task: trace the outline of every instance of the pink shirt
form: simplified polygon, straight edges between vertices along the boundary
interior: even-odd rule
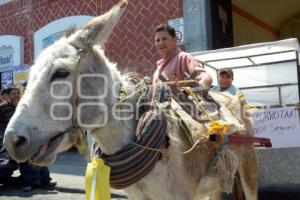
[[[190,76],[193,75],[194,79],[199,81],[200,80],[200,76],[202,72],[205,72],[205,69],[199,65],[197,61],[190,55],[187,53],[182,51],[178,48],[177,48],[170,52],[170,56],[166,59],[161,59],[157,61],[157,68],[153,76],[153,82],[157,82],[159,78],[159,74],[161,73],[163,77],[164,77],[170,81],[176,81],[182,80],[188,76],[186,75]]]

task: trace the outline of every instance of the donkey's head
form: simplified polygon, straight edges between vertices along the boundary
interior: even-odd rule
[[[82,28],[67,36],[61,39],[43,51],[31,69],[27,89],[6,129],[4,143],[8,151],[13,158],[19,161],[24,161],[28,159],[37,164],[44,165],[48,165],[54,161],[58,152],[65,150],[72,145],[71,136],[78,121],[82,126],[98,122],[101,118],[101,114],[108,101],[111,105],[113,101],[111,92],[107,92],[113,90],[111,83],[119,80],[119,76],[118,72],[112,73],[112,64],[105,58],[102,47],[113,29],[117,23],[127,4],[127,0],[121,0],[118,4],[105,14],[94,18],[90,21]],[[84,119],[77,119],[84,115]]]

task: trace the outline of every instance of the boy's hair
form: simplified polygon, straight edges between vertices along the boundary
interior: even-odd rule
[[[20,91],[20,89],[18,87],[14,86],[10,86],[5,90],[7,90],[7,94],[9,94],[14,90],[16,90]]]
[[[6,87],[5,89],[4,87],[1,91],[1,95],[8,94]]]
[[[162,24],[158,25],[155,29],[155,33],[162,31],[167,31],[171,37],[175,38],[176,36],[176,32],[174,28],[168,24]]]

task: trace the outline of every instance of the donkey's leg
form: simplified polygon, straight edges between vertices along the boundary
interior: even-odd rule
[[[237,172],[235,176],[235,178],[233,188],[232,195],[231,193],[232,200],[244,200],[245,198],[243,189],[241,180],[240,176],[241,175]]]
[[[254,147],[251,145],[245,145],[244,150],[243,148],[244,153],[240,156],[240,163],[239,172],[246,200],[257,200],[257,160]]]
[[[221,196],[222,198],[222,196],[220,191],[217,191],[212,194],[210,196],[209,200],[222,200]]]
[[[212,200],[221,200],[221,194],[219,186],[219,182],[218,177],[214,176],[206,176],[202,178],[196,190],[194,197],[192,200],[202,200],[206,198],[205,196],[209,196],[209,199]]]
[[[128,199],[131,200],[151,200],[151,198],[146,195],[146,194],[139,190],[129,189],[131,190],[126,190],[127,196],[128,194]]]

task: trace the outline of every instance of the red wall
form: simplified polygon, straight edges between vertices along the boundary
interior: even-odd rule
[[[128,67],[135,71],[152,73],[154,69],[154,65],[159,56],[153,43],[154,39],[153,30],[158,24],[166,22],[170,19],[183,16],[183,0],[129,0],[129,4],[123,17],[111,36],[107,44],[107,54],[111,61],[118,63],[120,68],[124,67]],[[24,50],[25,64],[33,64],[33,33],[50,22],[63,17],[75,15],[92,15],[94,16],[102,14],[115,4],[119,0],[17,0],[0,6],[0,35],[18,35],[24,37]]]

